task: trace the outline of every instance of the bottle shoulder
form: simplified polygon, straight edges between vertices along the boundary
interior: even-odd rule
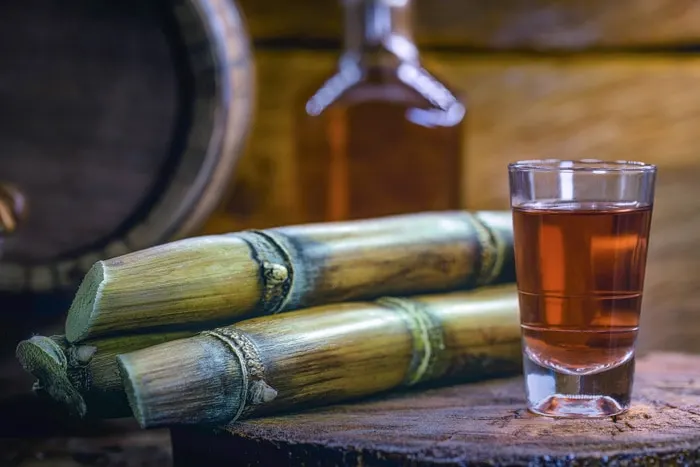
[[[449,86],[418,64],[402,63],[395,67],[378,67],[362,69],[358,67],[340,67],[311,92],[305,100],[305,110],[308,115],[318,116],[335,107],[347,108],[366,104],[379,105],[383,103],[394,106],[401,105],[421,111],[429,111],[455,123],[462,119],[466,111],[465,104]]]

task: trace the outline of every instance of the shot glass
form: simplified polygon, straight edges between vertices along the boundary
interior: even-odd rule
[[[513,217],[517,283],[519,293],[524,371],[528,410],[546,416],[581,418],[611,416],[625,412],[630,405],[634,374],[634,355],[640,315],[656,175],[656,166],[639,162],[587,160],[531,160],[509,164],[509,179]]]

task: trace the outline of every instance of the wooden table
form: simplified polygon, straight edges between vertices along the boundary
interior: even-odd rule
[[[2,297],[0,301],[0,466],[29,467],[45,466],[56,467],[114,466],[127,467],[138,466],[167,467],[172,465],[170,438],[168,430],[143,431],[132,420],[94,421],[82,421],[69,418],[60,406],[50,401],[37,398],[31,393],[32,378],[21,369],[14,357],[14,350],[18,341],[36,333],[47,335],[60,333],[64,316],[58,308],[65,304],[52,301],[49,306],[21,297],[9,299]],[[32,311],[39,309],[43,312]]]
[[[670,353],[657,353],[638,360],[632,410],[620,416],[591,420],[555,419],[533,415],[524,409],[525,403],[522,377],[486,381],[383,396],[353,404],[343,404],[295,413],[239,422],[218,436],[202,430],[173,430],[173,448],[176,465],[237,466],[259,465],[280,467],[305,465],[322,467],[344,465],[371,467],[408,466],[415,467],[440,466],[549,466],[553,467],[610,466],[673,466],[700,465],[700,356]]]
[[[34,308],[21,303],[8,308],[6,300],[0,302],[0,466],[45,466],[60,467],[97,466],[130,466],[256,465],[280,467],[287,465],[362,465],[366,466],[413,465],[490,465],[540,465],[600,465],[587,463],[591,458],[608,458],[608,465],[635,465],[635,455],[646,455],[656,465],[669,459],[700,463],[700,357],[669,353],[649,355],[638,363],[635,406],[627,415],[596,421],[569,421],[535,417],[525,411],[521,377],[384,396],[359,402],[240,422],[228,433],[215,436],[201,430],[173,430],[173,451],[168,430],[140,430],[131,419],[107,421],[69,419],[59,405],[33,396],[30,391],[32,379],[22,371],[13,356],[16,343],[36,332],[46,335],[60,332],[64,316],[59,312],[33,313],[27,310]]]

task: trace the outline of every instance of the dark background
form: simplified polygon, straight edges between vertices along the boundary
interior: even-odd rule
[[[506,163],[525,157],[635,159],[658,164],[660,169],[644,304],[640,352],[657,349],[700,353],[700,280],[697,273],[700,256],[700,190],[697,185],[700,174],[700,58],[695,54],[700,40],[700,3],[690,0],[498,1],[416,0],[416,35],[426,65],[467,96],[469,111],[465,150],[466,209],[507,209]],[[111,179],[109,170],[93,188],[82,180],[96,175],[96,160],[114,161],[116,171],[125,152],[143,154],[143,165],[129,165],[134,190],[149,190],[158,162],[170,145],[170,129],[152,123],[176,119],[173,65],[161,56],[160,41],[169,33],[166,25],[149,20],[137,2],[31,1],[0,4],[0,177],[18,170],[42,172],[41,182],[59,194],[83,190],[82,199],[110,192],[102,189]],[[250,136],[231,183],[232,192],[199,232],[213,233],[291,223],[300,215],[296,190],[312,181],[300,179],[291,156],[293,111],[300,93],[333,69],[340,42],[342,20],[337,3],[329,0],[240,0],[240,5],[252,38],[256,71],[256,113]],[[57,404],[31,396],[31,379],[20,370],[13,355],[17,342],[32,335],[60,333],[71,294],[0,295],[0,466],[172,465],[168,431],[139,431],[130,420],[82,422],[68,418]],[[87,218],[111,222],[123,214],[102,209],[91,212],[76,210],[60,220],[65,243],[84,240],[71,234],[71,227]],[[115,111],[111,126],[100,133],[89,126],[91,106],[100,100]],[[10,149],[20,151],[22,138],[47,142],[31,163],[8,156]],[[75,102],[73,120],[50,112],[55,102]],[[78,84],[62,75],[78,68],[89,71],[89,79]],[[60,170],[73,178],[57,189],[51,170]]]

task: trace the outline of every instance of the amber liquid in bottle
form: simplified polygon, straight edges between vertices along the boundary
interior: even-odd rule
[[[651,215],[651,208],[630,208],[613,204],[532,205],[514,209],[514,228],[516,232],[516,260],[524,350],[528,357],[542,366],[573,375],[593,374],[622,364],[632,357],[639,321]]]
[[[449,89],[418,64],[417,51],[408,38],[405,12],[383,0],[351,0],[345,5],[351,21],[346,25],[346,49],[341,58],[338,70],[306,99],[296,120],[296,168],[298,176],[299,202],[305,221],[330,221],[365,218],[431,210],[459,209],[462,205],[462,130],[465,110],[462,104]],[[353,24],[351,20],[365,21],[374,14],[389,24],[372,32],[366,24]],[[404,40],[403,47],[391,48],[397,36]],[[384,9],[384,16],[374,10]]]

